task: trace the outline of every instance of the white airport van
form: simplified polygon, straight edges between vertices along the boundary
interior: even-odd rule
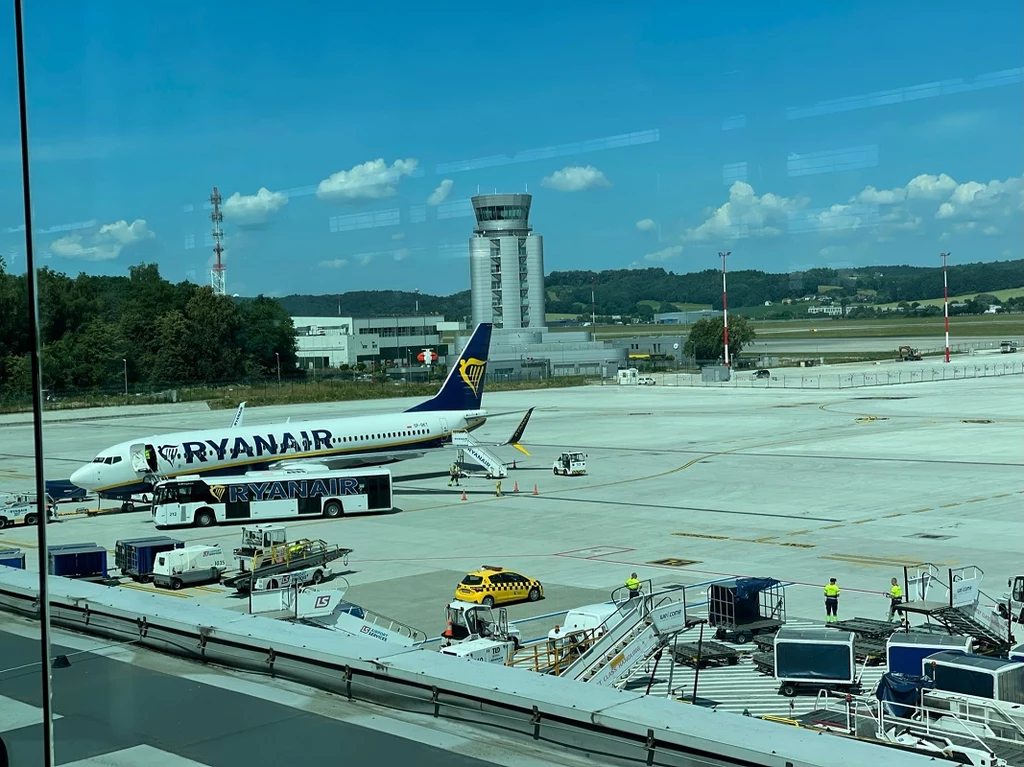
[[[176,590],[188,585],[202,583],[217,582],[227,567],[227,559],[218,545],[196,545],[159,553],[153,566],[153,581],[155,585],[169,587]]]

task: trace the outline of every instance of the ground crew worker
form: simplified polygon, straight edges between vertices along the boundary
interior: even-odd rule
[[[834,622],[838,622],[838,599],[840,595],[840,590],[837,584],[837,578],[831,578],[828,584],[824,588],[826,615],[826,623]]]
[[[501,481],[499,479],[497,482],[496,480],[495,491],[495,497],[502,497],[501,485]]]
[[[890,604],[888,620],[892,621],[897,612],[897,606],[901,604],[903,600],[903,593],[901,588],[898,584],[897,578],[891,578],[891,586],[888,595],[890,599]]]
[[[451,465],[449,470],[450,478],[448,485],[449,487],[453,485],[459,486],[460,470],[457,464],[453,462]]]
[[[625,586],[628,590],[630,599],[639,596],[641,584],[637,577],[637,573],[633,572],[630,577],[626,579]]]

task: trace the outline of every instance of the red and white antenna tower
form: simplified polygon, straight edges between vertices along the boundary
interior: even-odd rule
[[[726,278],[726,259],[732,252],[719,252],[722,262],[722,275],[723,285],[722,292],[723,314],[724,356],[724,365],[730,367],[730,359],[728,333],[727,297]]]
[[[213,187],[213,192],[209,200],[212,205],[212,212],[210,216],[212,223],[212,235],[214,243],[213,250],[216,260],[211,269],[211,285],[214,293],[218,295],[226,295],[226,267],[222,261],[223,247],[222,243],[224,235],[222,228],[223,215],[220,206],[222,199],[217,187]]]

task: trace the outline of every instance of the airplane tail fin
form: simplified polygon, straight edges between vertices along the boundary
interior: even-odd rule
[[[531,454],[519,443],[535,408],[531,407],[527,412],[506,444],[511,445],[524,454],[528,456]]]
[[[484,380],[492,328],[492,323],[479,323],[458,359],[452,365],[440,390],[432,399],[410,408],[406,412],[475,410],[480,408],[484,386]]]

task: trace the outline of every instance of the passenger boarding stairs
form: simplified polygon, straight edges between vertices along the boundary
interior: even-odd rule
[[[685,588],[679,587],[658,593],[652,592],[651,585],[647,580],[640,596],[622,598],[618,589],[612,596],[619,610],[604,622],[604,633],[581,655],[564,670],[559,676],[600,685],[609,686],[625,681],[638,666],[671,641],[678,632],[688,627],[686,615]]]
[[[507,467],[504,462],[480,443],[468,432],[468,431],[458,430],[452,432],[452,445],[459,449],[459,454],[456,462],[461,468],[466,462],[467,457],[486,470],[488,479],[504,479],[507,475]]]
[[[915,567],[904,567],[906,601],[898,609],[905,614],[919,614],[936,621],[952,634],[973,637],[978,653],[1005,655],[1014,641],[1007,623],[989,605],[999,602],[981,591],[984,573],[979,567],[971,565],[941,570],[932,564],[926,563]]]

